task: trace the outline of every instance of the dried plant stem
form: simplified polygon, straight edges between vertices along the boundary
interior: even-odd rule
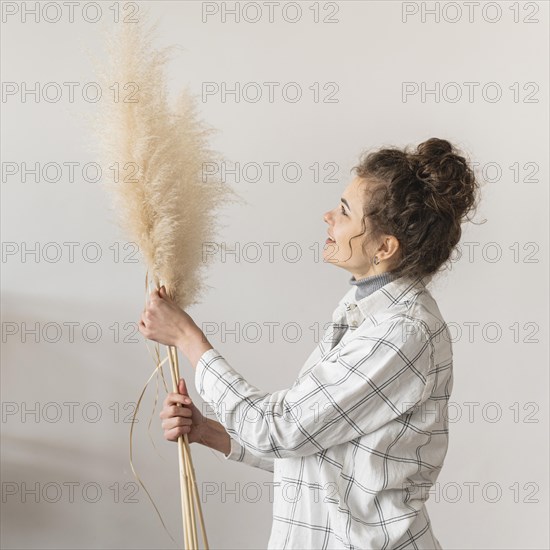
[[[191,533],[192,543],[192,548],[199,548],[198,544],[196,526],[195,513],[194,509],[195,503],[194,501],[192,488],[193,486],[193,482],[191,478],[191,471],[189,467],[189,459],[190,455],[188,451],[184,440],[183,447],[185,458],[184,460],[187,473],[187,478],[186,476],[187,484],[187,491],[188,497],[191,501],[189,511],[190,520],[192,527]],[[185,434],[184,438],[188,436]]]
[[[196,505],[199,513],[199,519],[205,550],[209,550],[208,542],[200,500],[192,458],[187,435],[186,433],[184,439],[187,456],[186,464],[188,469],[190,484],[190,492],[192,495],[194,504],[192,510],[193,525],[196,525],[194,514],[194,505]],[[175,369],[178,381],[179,379],[179,365],[177,351],[174,347],[175,363]],[[194,529],[195,537],[196,539],[196,526]]]
[[[181,502],[183,519],[184,537],[184,547],[186,550],[192,548],[197,550],[197,546],[192,546],[193,540],[191,533],[192,528],[190,515],[189,511],[191,506],[189,501],[188,480],[187,469],[185,465],[185,460],[186,456],[183,438],[181,435],[178,439],[178,452],[180,479]],[[172,347],[168,346],[168,354],[173,385],[173,391],[178,393],[178,382],[179,378],[176,371],[174,357]],[[186,433],[184,438],[187,438]]]
[[[180,486],[182,501],[182,511],[184,511],[185,549],[194,550],[198,550],[196,546],[193,546],[191,533],[192,531],[192,526],[189,513],[191,506],[189,499],[187,471],[185,465],[185,458],[183,450],[183,439],[181,435],[178,439],[178,452],[180,476]]]
[[[190,466],[191,454],[187,433],[182,437],[178,438],[178,444],[181,448],[181,453],[182,453],[186,470],[186,482],[187,502],[189,502],[188,517],[191,528],[190,532],[191,546],[194,549],[199,549],[196,530],[196,524],[194,508],[195,502],[191,500],[194,495],[193,490],[193,481],[191,477],[192,473],[193,473]],[[172,357],[172,364],[176,381],[179,381],[180,377],[177,350],[175,347],[168,347]]]
[[[199,514],[199,519],[205,550],[209,549],[200,500],[191,454],[187,433],[178,438],[178,449],[180,473],[180,481],[182,501],[182,510],[184,518],[184,530],[185,548],[188,549],[198,550],[199,547],[196,526],[195,507],[196,504]],[[179,362],[176,348],[172,346],[168,346],[168,355],[173,383],[174,391],[178,392],[178,382],[180,377],[179,370]]]

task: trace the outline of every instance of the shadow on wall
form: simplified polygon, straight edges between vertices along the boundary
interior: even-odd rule
[[[89,301],[9,293],[3,296],[1,377],[2,409],[2,510],[1,537],[4,548],[114,548],[172,546],[172,542],[163,529],[147,496],[132,474],[129,462],[129,434],[133,411],[142,388],[155,366],[140,335],[124,329],[125,323],[135,322],[136,309],[118,303],[93,303]],[[157,504],[165,521],[176,538],[181,520],[176,497],[173,506],[168,507],[177,473],[177,456],[163,439],[157,408],[149,431],[161,458],[153,447],[147,433],[155,396],[154,379],[145,395],[134,430],[134,465]],[[159,389],[160,403],[164,397],[162,385]]]

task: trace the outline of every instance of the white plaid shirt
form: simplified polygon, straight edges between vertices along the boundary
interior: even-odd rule
[[[443,465],[448,446],[448,423],[444,408],[448,402],[453,384],[451,338],[437,305],[426,285],[432,278],[428,276],[422,279],[397,278],[355,303],[353,286],[339,302],[324,336],[305,363],[291,388],[269,393],[254,387],[232,368],[216,349],[210,349],[201,356],[195,372],[195,385],[202,398],[208,402],[231,437],[231,451],[227,458],[274,472],[273,523],[268,548],[404,550],[442,548],[432,531],[425,503]]]

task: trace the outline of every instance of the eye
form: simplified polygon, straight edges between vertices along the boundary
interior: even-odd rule
[[[343,204],[341,207],[341,212],[344,216],[348,216],[347,215],[345,211]]]

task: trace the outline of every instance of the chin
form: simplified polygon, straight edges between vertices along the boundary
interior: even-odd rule
[[[323,259],[324,263],[338,266],[339,267],[344,267],[340,261],[336,258],[334,257],[328,258],[330,259],[325,258],[325,255],[323,255]]]

